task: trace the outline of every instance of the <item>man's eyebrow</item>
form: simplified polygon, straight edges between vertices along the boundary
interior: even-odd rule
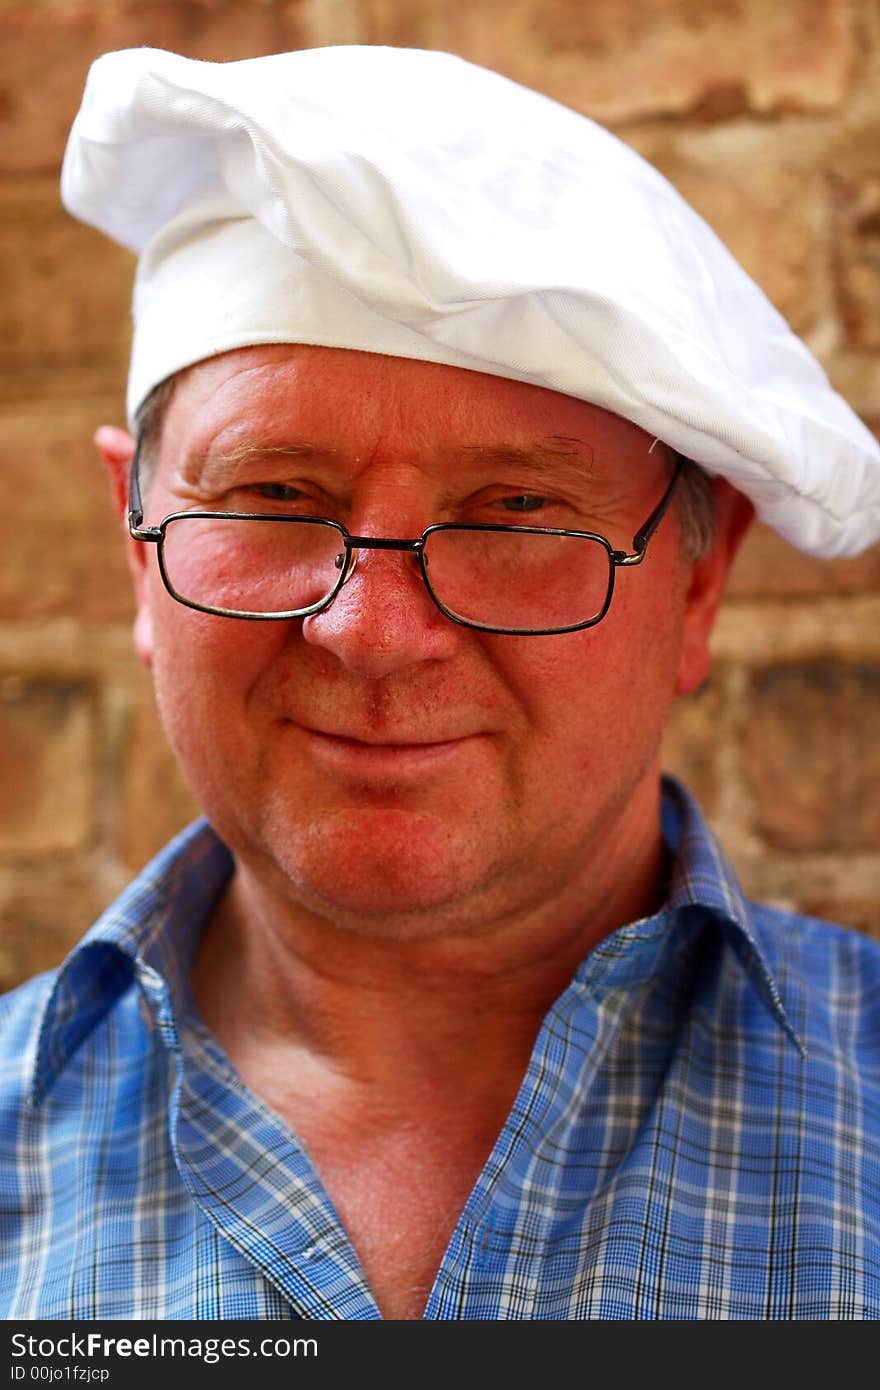
[[[186,461],[185,471],[187,475],[202,477],[218,470],[234,475],[244,471],[252,465],[272,459],[311,460],[322,458],[331,461],[339,457],[338,451],[330,446],[309,441],[286,442],[281,444],[272,444],[255,440],[243,439],[229,445],[211,446]]]
[[[592,473],[596,462],[596,457],[592,445],[581,439],[558,436],[552,436],[534,442],[525,447],[503,444],[467,446],[459,452],[462,458],[523,468],[538,477],[544,474],[557,476],[560,464],[575,466],[580,474]]]
[[[241,465],[270,456],[278,456],[296,458],[320,456],[338,457],[338,451],[329,446],[309,441],[287,442],[280,444],[271,444],[258,441],[243,440],[229,447],[219,448],[216,452],[209,450],[206,459]]]

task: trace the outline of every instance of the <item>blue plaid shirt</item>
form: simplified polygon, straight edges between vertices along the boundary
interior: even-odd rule
[[[665,790],[664,826],[676,859],[667,903],[658,914],[622,928],[596,946],[545,1018],[515,1104],[456,1226],[424,1311],[428,1319],[859,1319],[880,1317],[880,946],[855,932],[748,903],[692,800],[671,782]],[[180,835],[107,912],[56,973],[36,979],[0,1000],[0,1316],[6,1319],[375,1319],[380,1316],[356,1256],[307,1154],[283,1122],[244,1085],[192,1006],[187,970],[199,932],[232,870],[230,855],[202,822]]]

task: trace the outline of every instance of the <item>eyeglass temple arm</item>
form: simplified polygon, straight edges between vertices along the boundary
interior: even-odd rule
[[[620,566],[630,566],[640,564],[644,558],[648,543],[656,530],[668,507],[676,484],[686,460],[679,455],[669,483],[661,499],[646,521],[634,536],[632,553],[614,552],[615,563]]]
[[[145,541],[158,541],[162,535],[161,530],[143,526],[143,505],[140,488],[139,475],[139,462],[144,433],[141,429],[138,436],[130,470],[128,520],[129,530],[133,538]]]

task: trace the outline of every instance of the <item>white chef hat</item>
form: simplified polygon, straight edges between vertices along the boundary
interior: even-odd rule
[[[802,549],[824,557],[855,553],[880,537],[880,445],[828,381],[817,361],[714,235],[662,176],[631,149],[587,118],[490,71],[437,51],[339,46],[214,65],[151,48],[110,52],[93,63],[61,172],[63,201],[72,213],[138,253],[128,408],[131,419],[152,388],[178,369],[228,349],[263,343],[310,343],[439,362],[529,382],[593,402],[628,419],[747,493],[761,518]]]

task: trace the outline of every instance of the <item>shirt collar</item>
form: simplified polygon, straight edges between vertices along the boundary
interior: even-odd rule
[[[776,974],[770,964],[772,948],[753,908],[744,895],[736,874],[713,832],[709,829],[695,801],[680,783],[669,776],[663,779],[663,834],[673,857],[665,913],[693,909],[710,913],[727,933],[733,948],[754,987],[772,1014],[802,1055],[806,1055],[805,1045],[791,1022],[790,1011],[784,1004]],[[790,1002],[803,994],[797,981],[791,978],[786,992]]]
[[[190,968],[199,937],[233,870],[232,857],[205,820],[198,820],[171,841],[98,920],[61,965],[43,1010],[30,1089],[31,1103],[38,1104],[81,1043],[99,1023],[134,979],[139,983],[167,1041],[175,1021],[191,1012]]]
[[[167,1042],[174,1044],[174,1020],[186,1017],[192,1010],[189,973],[198,938],[233,870],[232,857],[206,821],[200,819],[177,836],[146,868],[103,915],[61,965],[43,1010],[30,1089],[31,1104],[38,1104],[81,1043],[98,1024],[134,979],[139,983]],[[714,920],[728,935],[748,977],[778,1023],[803,1053],[803,1046],[789,1020],[754,919],[734,871],[690,795],[672,778],[663,778],[663,833],[673,858],[667,901],[659,915],[622,928],[600,944],[590,956],[592,981],[606,988],[631,985],[644,976],[651,953],[629,951],[626,946],[661,938],[671,922],[692,911]]]

